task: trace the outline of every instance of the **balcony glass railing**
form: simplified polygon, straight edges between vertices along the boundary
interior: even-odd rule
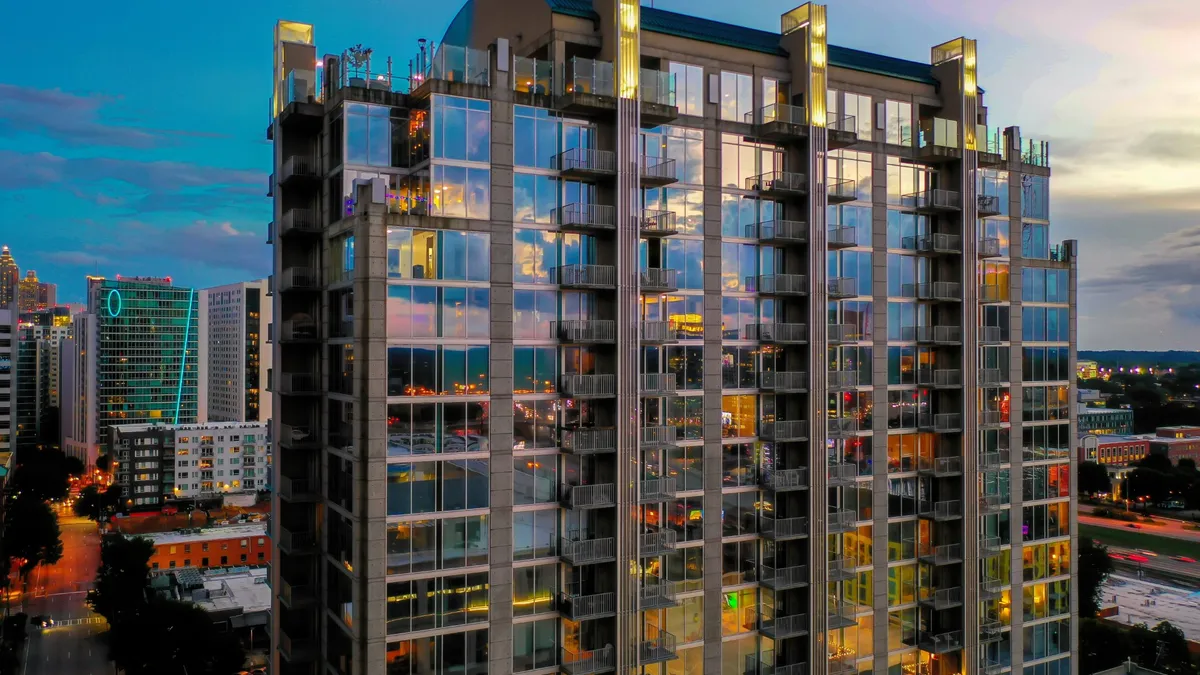
[[[924,148],[936,146],[955,149],[960,148],[958,121],[941,118],[927,118],[920,121],[919,134],[919,147]]]
[[[554,91],[553,80],[554,64],[550,61],[514,56],[513,71],[513,87],[515,91],[533,94],[549,95]]]
[[[487,86],[490,82],[489,56],[487,51],[469,47],[441,44],[429,59],[427,66],[421,76],[421,82],[428,80],[440,80]]]
[[[574,57],[565,63],[565,94],[590,94],[610,97],[614,95],[614,76],[613,63],[578,57]]]
[[[647,103],[670,106],[676,106],[676,84],[675,77],[672,73],[642,68],[640,74],[640,100]]]
[[[1006,151],[1003,132],[1000,128],[990,128],[984,125],[977,125],[976,134],[976,147],[979,152],[999,155],[1003,158],[1006,157]]]
[[[757,113],[759,118],[755,119],[755,111],[745,113],[745,122],[750,123],[767,124],[777,122],[796,125],[808,125],[807,111],[804,107],[781,104],[772,104],[761,108]]]
[[[1022,145],[1021,156],[1022,162],[1025,164],[1042,167],[1050,167],[1049,154],[1049,143],[1045,141],[1039,141],[1032,139],[1026,139]]]

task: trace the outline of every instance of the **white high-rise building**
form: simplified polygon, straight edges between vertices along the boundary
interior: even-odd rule
[[[265,395],[267,371],[271,364],[271,351],[263,348],[271,316],[271,304],[266,301],[266,280],[257,280],[204,289],[200,299],[200,336],[199,421],[267,421],[271,415],[271,398]]]
[[[99,454],[100,440],[97,435],[94,406],[97,369],[96,362],[98,351],[95,345],[96,315],[88,313],[80,313],[73,316],[70,336],[61,341],[61,403],[60,414],[62,434],[62,450],[69,456],[75,456],[89,466],[94,464]]]

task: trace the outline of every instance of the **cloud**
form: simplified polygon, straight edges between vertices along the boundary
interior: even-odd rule
[[[127,220],[112,224],[92,223],[85,237],[94,241],[77,244],[78,250],[46,255],[47,259],[66,265],[91,267],[96,265],[133,264],[144,266],[150,261],[170,261],[174,264],[196,265],[213,270],[227,270],[259,279],[270,272],[270,248],[264,245],[266,232],[257,232],[245,227],[240,229],[230,222],[216,222],[197,220],[182,226],[166,226],[138,220]]]
[[[90,267],[105,265],[109,265],[112,261],[105,257],[96,255],[82,251],[49,251],[41,254],[41,258],[51,263],[67,266]]]
[[[101,114],[103,108],[116,99],[97,95],[80,95],[56,89],[40,89],[0,83],[0,136],[14,136],[20,134],[32,134],[48,137],[70,146],[99,146],[144,149],[170,144],[174,137],[216,137],[219,135],[199,132],[150,129],[112,124],[103,120]]]

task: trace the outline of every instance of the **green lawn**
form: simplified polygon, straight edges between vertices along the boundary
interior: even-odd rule
[[[1079,524],[1079,533],[1081,537],[1089,537],[1107,545],[1136,549],[1147,549],[1163,555],[1176,556],[1185,556],[1200,559],[1200,542],[1194,542],[1147,533],[1131,529],[1115,529],[1091,525]]]

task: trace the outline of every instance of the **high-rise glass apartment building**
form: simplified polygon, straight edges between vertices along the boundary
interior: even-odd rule
[[[200,290],[200,331],[199,348],[200,378],[199,415],[201,422],[234,421],[242,422],[267,421],[271,415],[271,402],[265,391],[267,374],[271,364],[271,354],[267,344],[271,325],[271,304],[266,296],[267,282],[262,279]],[[305,327],[315,335],[315,321],[310,319]]]
[[[421,46],[410,74],[380,52],[358,49],[317,57],[312,26],[281,21],[276,29],[272,175],[275,321],[316,318],[321,333],[275,340],[276,478],[319,487],[277,496],[274,634],[281,673],[710,673],[764,675],[882,673],[1066,675],[1075,671],[1072,505],[1075,243],[1050,244],[1047,145],[991,126],[977,78],[975,42],[964,38],[933,47],[929,64],[829,46],[824,6],[809,3],[784,15],[778,34],[642,7],[634,0],[475,0],[466,4],[438,46]]]

